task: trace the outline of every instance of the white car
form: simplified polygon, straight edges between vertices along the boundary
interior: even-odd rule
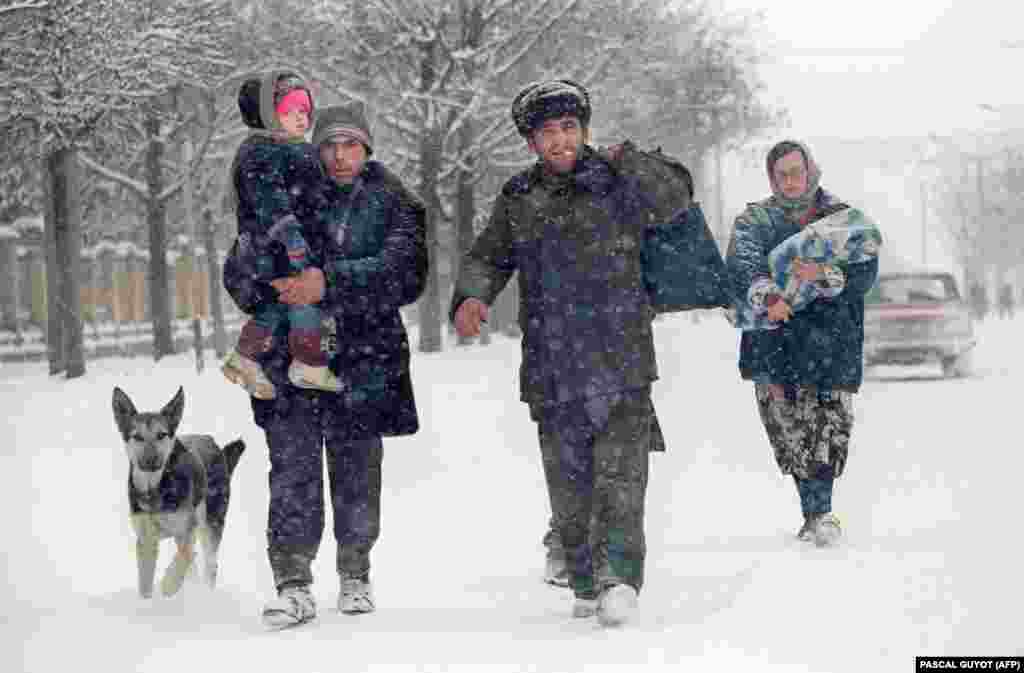
[[[969,375],[971,353],[977,342],[973,319],[967,305],[961,297],[954,276],[947,272],[899,272],[880,274],[875,285],[865,299],[864,367],[881,364],[915,365],[937,361],[946,377]]]

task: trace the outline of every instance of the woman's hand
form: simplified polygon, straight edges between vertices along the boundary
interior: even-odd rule
[[[780,299],[769,305],[767,312],[768,319],[774,322],[779,323],[788,321],[792,316],[792,310],[788,303],[784,300]]]
[[[323,299],[326,284],[323,273],[318,267],[310,267],[303,270],[299,275],[275,279],[270,283],[279,293],[279,301],[286,304],[295,305],[310,305],[318,303]]]

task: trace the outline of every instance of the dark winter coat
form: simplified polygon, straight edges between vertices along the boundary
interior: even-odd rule
[[[658,209],[659,197],[643,187],[643,180],[617,169],[609,159],[586,147],[571,176],[550,176],[539,164],[507,181],[495,202],[489,223],[463,261],[451,308],[451,317],[465,298],[474,297],[490,305],[514,273],[518,271],[520,305],[519,322],[523,335],[520,374],[521,399],[534,409],[649,386],[657,374],[651,323],[655,311],[645,285],[642,248],[646,232],[672,214],[673,207]],[[675,194],[674,209],[687,207],[690,194]]]
[[[252,400],[256,422],[262,427],[271,414],[286,414],[296,398],[322,397],[319,405],[348,440],[416,433],[418,421],[410,374],[410,348],[399,308],[415,301],[425,288],[428,260],[425,238],[425,209],[421,202],[378,162],[368,161],[352,186],[340,185],[323,175],[315,201],[316,226],[308,239],[315,256],[321,259],[326,282],[325,296],[319,305],[327,322],[332,320],[336,334],[328,340],[329,365],[347,387],[342,393],[304,391],[289,385],[286,374],[289,361],[286,341],[278,338],[263,367],[278,390],[275,400]],[[276,292],[270,285],[253,280],[239,269],[236,246],[225,261],[224,285],[241,309],[250,314],[264,302],[276,300]]]
[[[252,129],[237,150],[230,171],[232,195],[237,216],[239,242],[244,270],[262,280],[269,280],[287,274],[289,269],[284,244],[284,231],[295,218],[303,225],[304,238],[311,227],[315,209],[310,200],[323,177],[316,148],[308,143],[287,139],[274,110],[274,83],[285,71],[270,71],[262,77],[258,90],[240,94],[240,106],[243,110],[243,119]]]
[[[825,390],[835,389],[857,392],[863,378],[864,297],[874,283],[878,272],[878,260],[848,266],[845,289],[833,298],[818,298],[777,329],[744,331],[741,336],[739,366],[742,378],[757,382],[790,385],[814,385]],[[737,219],[726,257],[726,263],[735,296],[744,297],[756,277],[769,274],[768,253],[783,241],[800,230],[800,225],[787,218],[783,210],[772,206],[772,199],[750,205]],[[838,202],[820,187],[816,194],[816,207],[821,211]]]
[[[251,275],[265,281],[288,274],[288,270],[283,231],[293,217],[302,225],[304,237],[308,241],[314,227],[314,196],[323,178],[316,149],[311,144],[283,142],[265,134],[253,133],[242,142],[235,157],[232,178],[237,198],[236,206],[239,241],[244,269]]]

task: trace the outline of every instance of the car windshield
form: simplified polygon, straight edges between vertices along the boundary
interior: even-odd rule
[[[895,276],[881,277],[866,298],[869,303],[897,303],[902,304],[926,302],[944,302],[959,298],[953,277],[940,275],[921,276]]]

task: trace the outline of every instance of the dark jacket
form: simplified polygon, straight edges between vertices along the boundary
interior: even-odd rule
[[[878,259],[869,262],[849,265],[845,288],[838,296],[815,300],[777,329],[743,331],[740,343],[739,367],[742,378],[757,382],[790,385],[814,385],[825,390],[835,389],[857,392],[863,378],[864,297],[873,285],[878,273]],[[772,207],[770,200],[750,205],[737,219],[726,257],[726,264],[736,297],[745,297],[754,279],[762,275],[769,275],[768,253],[787,238],[800,230],[800,225],[787,219],[781,208]],[[835,205],[836,201],[823,189],[819,189],[815,200],[819,210]]]
[[[242,115],[252,129],[237,150],[231,166],[230,185],[237,216],[241,261],[246,272],[262,280],[269,280],[288,273],[288,265],[283,241],[285,228],[296,218],[307,231],[315,214],[311,200],[322,177],[317,150],[308,143],[286,139],[274,112],[274,83],[282,71],[272,71],[263,76],[258,90],[240,95],[240,103],[250,115],[257,114],[258,120]]]
[[[316,150],[307,143],[290,143],[279,141],[265,135],[253,134],[244,140],[237,152],[233,166],[232,180],[237,198],[236,208],[240,251],[244,270],[262,281],[288,274],[288,265],[283,232],[289,220],[297,219],[308,237],[315,214],[313,200],[317,189],[323,178]]]
[[[425,210],[420,200],[404,187],[399,179],[377,162],[368,161],[352,187],[342,186],[323,176],[315,201],[318,225],[311,231],[308,240],[325,273],[326,291],[320,306],[326,321],[332,321],[335,333],[329,340],[330,366],[348,388],[340,394],[299,390],[287,382],[288,354],[286,340],[277,338],[263,368],[278,389],[275,400],[252,400],[256,423],[262,426],[272,414],[287,414],[290,405],[319,396],[320,406],[346,437],[353,439],[410,434],[418,430],[418,419],[410,376],[410,348],[399,308],[415,301],[424,289],[427,275],[428,257],[425,239]],[[237,263],[237,245],[225,260],[224,285],[242,310],[250,314],[263,302],[276,300],[276,290],[242,273]]]
[[[621,172],[610,161],[587,146],[570,176],[549,176],[539,163],[508,181],[496,200],[489,223],[464,259],[450,309],[451,317],[468,296],[491,304],[514,272],[518,271],[520,305],[519,322],[523,335],[520,374],[521,399],[534,409],[626,390],[645,388],[658,377],[651,325],[655,312],[645,285],[642,248],[646,231],[689,203],[689,194],[676,193],[674,207],[662,208],[658,195],[644,187],[642,178]]]

